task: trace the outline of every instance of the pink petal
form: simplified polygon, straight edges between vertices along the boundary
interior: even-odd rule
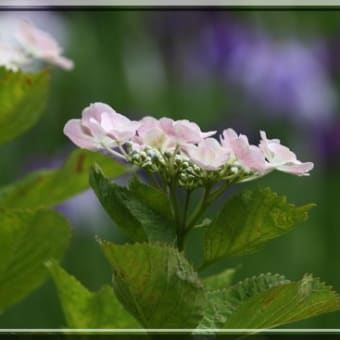
[[[230,142],[233,151],[234,151],[236,158],[241,159],[247,154],[249,149],[249,145],[248,138],[244,135],[240,135],[239,137],[235,139],[231,139]]]
[[[76,145],[81,148],[86,149],[93,151],[97,150],[97,146],[92,137],[84,133],[83,129],[81,127],[80,120],[78,119],[70,119],[66,124],[63,131],[66,136]]]
[[[61,52],[61,48],[59,46],[57,42],[51,35],[46,32],[35,27],[32,23],[27,20],[22,20],[19,27],[18,38],[21,43],[26,47],[33,50],[37,53],[37,56],[45,57],[49,57],[57,55]]]
[[[115,111],[108,105],[100,102],[96,102],[96,103],[91,104],[85,108],[82,112],[82,124],[87,127],[90,120],[90,119],[94,119],[100,122],[102,118],[102,114],[105,112],[110,114],[111,113]]]
[[[171,136],[175,137],[178,144],[183,144],[188,143],[197,144],[205,138],[209,137],[215,133],[215,131],[211,131],[203,133],[200,128],[197,124],[186,119],[182,120],[175,121],[169,118],[164,117],[159,120],[160,125],[164,132]]]
[[[241,163],[247,167],[251,170],[256,171],[261,173],[265,171],[266,169],[266,165],[265,158],[263,153],[260,149],[255,146],[250,146],[250,147],[249,151],[245,154],[241,161]]]
[[[106,132],[103,129],[98,121],[93,118],[90,118],[90,119],[85,127],[89,129],[92,136],[98,139],[102,139],[106,136]]]
[[[288,164],[277,167],[278,170],[292,174],[300,176],[306,175],[310,175],[309,174],[308,172],[312,170],[314,166],[315,165],[311,162],[306,162],[304,163]]]
[[[295,153],[294,153],[287,147],[283,145],[275,143],[271,143],[267,146],[273,154],[273,162],[284,163],[289,162],[293,162],[297,160]]]
[[[147,133],[152,130],[156,128],[160,128],[160,124],[158,120],[150,116],[147,116],[145,117],[139,121],[139,126],[137,130],[138,135],[142,137]]]
[[[174,132],[173,125],[174,121],[172,119],[165,117],[164,117],[159,120],[159,123],[161,127],[164,131],[166,133],[169,135],[173,135],[175,134]]]
[[[215,139],[211,138],[207,138],[202,141],[198,146],[188,144],[184,147],[184,151],[192,161],[203,169],[208,170],[217,170],[223,166],[227,162],[229,158],[229,152],[222,148],[220,144]]]
[[[176,137],[177,137],[183,141],[189,143],[198,143],[202,141],[204,139],[215,134],[217,132],[215,131],[211,131],[203,133],[200,128],[197,124],[188,120],[178,120],[173,123],[173,127],[175,132]]]
[[[212,136],[216,134],[217,130],[212,131],[202,132],[201,131],[201,136],[204,140],[205,139]]]
[[[229,129],[224,130],[220,138],[222,146],[228,150],[232,151],[232,141],[236,140],[238,137],[237,133],[232,129],[229,128]]]
[[[48,61],[53,64],[59,66],[64,69],[70,71],[68,70],[72,70],[74,67],[74,62],[71,60],[62,56],[57,55],[57,56],[46,58],[46,61]]]
[[[175,148],[175,144],[173,143],[173,139],[168,136],[161,128],[156,128],[152,130],[150,130],[141,137],[140,138],[141,142],[146,145],[156,148],[162,151],[163,152],[168,151],[172,152]]]
[[[108,112],[104,111],[101,115],[101,120],[100,122],[101,126],[105,132],[108,132],[114,129],[114,126],[112,116]]]

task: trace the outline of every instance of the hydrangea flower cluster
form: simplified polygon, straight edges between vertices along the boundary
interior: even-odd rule
[[[26,20],[18,21],[17,29],[14,33],[15,38],[13,44],[2,42],[0,40],[0,65],[12,71],[17,71],[23,67],[31,64],[36,60],[40,60],[60,67],[66,70],[71,70],[74,66],[73,61],[62,56],[62,49],[54,38],[48,33],[34,26],[33,24]]]
[[[175,121],[166,117],[158,119],[148,116],[138,121],[134,121],[117,112],[107,104],[101,103],[95,103],[90,105],[83,110],[81,119],[72,119],[67,122],[64,128],[64,132],[78,147],[94,151],[109,153],[115,157],[126,161],[149,172],[159,174],[163,181],[168,184],[174,180],[181,186],[191,189],[215,183],[219,181],[224,181],[228,184],[252,180],[265,175],[272,171],[277,170],[300,176],[308,175],[313,166],[311,162],[301,162],[289,148],[281,144],[279,139],[269,139],[264,131],[260,132],[261,139],[258,146],[249,144],[247,136],[237,133],[232,129],[225,129],[218,139],[212,137],[217,131],[202,132],[200,128],[196,123],[186,120],[179,120]]]

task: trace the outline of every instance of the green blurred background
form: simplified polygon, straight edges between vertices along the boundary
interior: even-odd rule
[[[252,142],[257,143],[260,129],[267,131],[268,136],[278,138],[296,152],[302,161],[312,160],[316,165],[310,177],[299,178],[280,173],[276,173],[241,187],[264,186],[268,185],[294,203],[316,203],[309,220],[294,231],[272,242],[255,255],[232,259],[222,265],[239,267],[235,280],[265,272],[280,273],[293,280],[301,278],[306,271],[320,277],[340,292],[340,277],[338,262],[340,258],[339,198],[340,188],[339,166],[340,138],[339,88],[340,78],[340,11],[245,10],[239,11],[166,10],[143,10],[113,10],[53,11],[0,13],[0,27],[6,17],[28,16],[38,26],[54,34],[65,48],[65,54],[75,61],[75,69],[69,73],[53,69],[49,103],[40,122],[19,139],[0,148],[1,159],[0,186],[8,183],[35,169],[58,166],[74,147],[61,131],[67,119],[79,117],[83,108],[93,101],[105,102],[132,118],[138,119],[147,114],[195,120],[206,130],[230,127],[249,135]],[[125,241],[99,205],[93,193],[89,191],[58,207],[69,219],[73,226],[73,240],[63,262],[65,268],[93,291],[111,280],[110,270],[94,239],[95,235],[120,242]],[[65,325],[53,283],[49,281],[19,304],[6,311],[0,318],[0,328],[59,328]],[[334,313],[287,326],[301,328],[340,328],[340,313]]]

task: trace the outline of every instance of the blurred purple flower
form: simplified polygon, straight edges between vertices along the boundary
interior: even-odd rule
[[[192,12],[177,14],[173,12],[169,17],[164,15],[156,21],[157,29],[153,31],[158,37],[161,48],[165,48],[164,54],[172,72],[180,77],[183,81],[191,83],[195,82],[220,79],[221,83],[226,85],[226,92],[230,88],[230,84],[237,84],[245,93],[249,100],[258,104],[261,112],[266,112],[270,115],[286,115],[289,119],[306,124],[327,124],[333,119],[337,104],[333,87],[328,72],[328,64],[324,57],[327,53],[319,41],[311,42],[301,41],[288,36],[279,40],[272,37],[260,27],[244,22],[229,13],[223,12],[196,13]]]
[[[327,72],[327,67],[323,59],[322,48],[317,44],[310,45],[289,37],[279,41],[272,39],[266,34],[255,27],[253,30],[226,20],[222,22],[214,22],[207,26],[199,47],[202,52],[200,58],[205,58],[205,67],[217,67],[217,71],[223,74],[228,82],[232,81],[240,86],[257,102],[271,114],[290,113],[291,118],[300,122],[315,124],[328,123],[333,117],[336,106],[336,96]]]
[[[325,67],[313,48],[306,46],[295,40],[287,40],[280,43],[270,41],[266,39],[262,39],[253,44],[239,46],[235,50],[226,67],[227,75],[244,86],[248,93],[259,101],[268,111],[285,112],[292,114],[292,118],[301,122],[314,124],[327,123],[332,119],[336,106],[336,97]]]
[[[324,129],[320,129],[316,127],[312,132],[314,148],[319,154],[322,159],[324,164],[331,169],[338,171],[338,167],[340,166],[340,119],[338,118],[333,124]]]

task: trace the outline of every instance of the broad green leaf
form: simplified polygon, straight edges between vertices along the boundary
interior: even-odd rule
[[[205,310],[204,317],[198,327],[202,329],[211,328],[228,328],[223,326],[235,311],[240,306],[250,298],[257,294],[268,290],[273,287],[284,285],[290,283],[290,281],[285,279],[282,275],[269,273],[263,274],[246,279],[229,288],[217,289],[208,291],[208,298],[209,302]]]
[[[122,306],[114,294],[112,287],[105,285],[97,292],[91,292],[86,288],[74,277],[69,274],[54,261],[50,261],[47,265],[57,289],[60,302],[64,313],[65,319],[69,328],[86,328],[97,329],[112,328],[133,329],[142,327],[137,322]]]
[[[54,211],[44,210],[0,209],[0,310],[3,310],[19,301],[40,285],[45,279],[47,273],[43,263],[51,258],[58,259],[62,257],[69,243],[70,235],[70,227],[67,222],[61,215]]]
[[[90,184],[95,192],[101,204],[112,219],[130,240],[135,241],[144,241],[146,238],[143,228],[140,222],[131,214],[130,210],[126,207],[125,202],[129,198],[129,193],[127,189],[119,186],[112,182],[106,177],[98,166],[96,166],[90,170]]]
[[[137,176],[133,176],[129,184],[129,190],[133,192],[134,196],[145,204],[150,207],[156,212],[163,216],[168,220],[170,220],[173,218],[170,207],[170,203],[168,198],[166,194],[162,191],[154,187],[148,185],[138,180]]]
[[[145,328],[195,328],[202,317],[206,301],[203,286],[196,273],[183,255],[174,248],[163,244],[136,244],[118,245],[106,242],[101,242],[101,246],[113,269],[113,286],[118,298],[130,313],[135,316]]]
[[[261,247],[264,243],[289,231],[298,223],[306,220],[308,215],[308,211],[313,205],[296,206],[287,202],[286,197],[274,193],[268,188],[250,191],[246,191],[236,195],[227,201],[220,212],[207,229],[205,236],[204,247],[204,255],[206,263],[210,263],[225,257],[249,254]]]
[[[207,289],[212,290],[220,289],[229,287],[231,284],[235,274],[236,270],[237,269],[231,268],[230,268],[218,273],[204,278],[204,283]]]
[[[249,294],[248,298],[236,308],[223,325],[223,328],[252,329],[274,328],[283,325],[326,313],[340,310],[340,297],[331,288],[310,275],[305,275],[303,279],[299,281],[275,286],[266,290]]]
[[[61,168],[50,170],[43,170],[31,173],[22,179],[14,183],[0,189],[0,207],[21,208],[32,208],[50,206],[57,204],[81,192],[89,187],[88,175],[90,167],[95,163],[100,164],[111,177],[119,176],[125,173],[126,169],[116,161],[101,154],[79,149],[75,149],[70,155]]]
[[[90,178],[90,183],[96,193],[98,198],[106,211],[128,237],[134,241],[143,241],[143,240],[167,242],[171,243],[175,242],[176,236],[174,223],[168,219],[168,210],[164,207],[160,207],[159,203],[153,204],[157,194],[160,202],[165,203],[164,196],[153,191],[143,184],[137,184],[135,179],[132,183],[132,188],[124,188],[114,183],[104,176],[103,173],[99,167],[95,167],[91,169]],[[144,199],[140,190],[144,185],[145,195]]]
[[[31,73],[15,72],[0,68],[0,101],[1,105],[0,112],[0,144],[11,140],[24,132],[34,125],[37,121],[44,108],[46,102],[49,83],[49,75],[47,71],[43,71],[36,73]]]

